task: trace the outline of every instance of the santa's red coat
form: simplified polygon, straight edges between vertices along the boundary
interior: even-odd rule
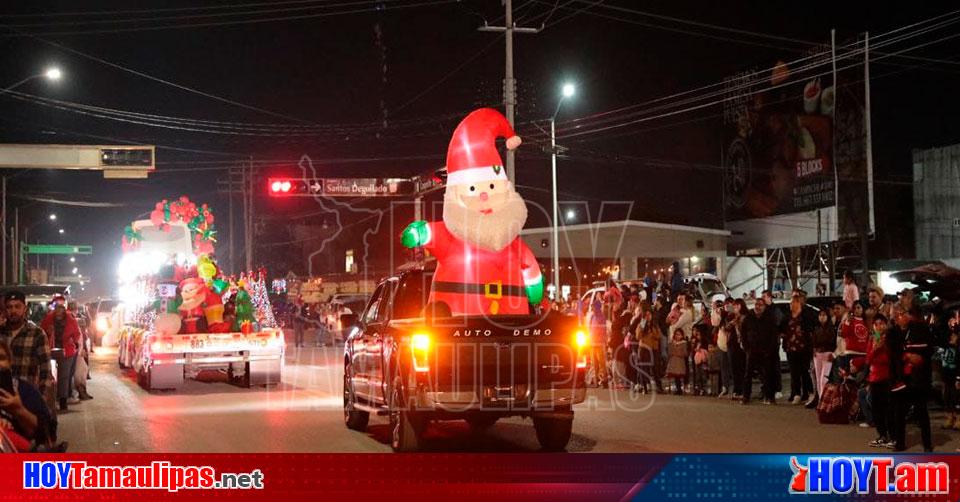
[[[500,251],[491,251],[466,242],[453,235],[442,222],[429,222],[430,239],[423,247],[437,258],[438,262],[429,301],[446,303],[454,315],[487,315],[530,314],[529,301],[525,293],[525,285],[538,283],[541,279],[540,268],[533,254],[526,244],[518,237]]]

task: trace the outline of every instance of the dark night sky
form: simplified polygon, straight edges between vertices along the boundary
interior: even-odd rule
[[[380,134],[370,128],[358,134],[340,130],[309,138],[240,136],[154,128],[89,117],[0,96],[0,141],[58,143],[135,141],[167,147],[158,151],[158,170],[149,180],[107,181],[97,173],[25,172],[10,180],[10,194],[55,195],[73,199],[126,203],[123,209],[55,208],[38,202],[22,208],[30,218],[57,211],[71,242],[94,244],[96,256],[81,259],[80,269],[94,273],[99,292],[112,283],[122,227],[158,200],[183,194],[213,204],[220,221],[226,223],[226,201],[216,193],[217,162],[243,158],[289,160],[309,153],[323,174],[399,176],[441,167],[455,117],[480,104],[498,106],[503,68],[503,44],[496,34],[475,31],[484,20],[501,23],[498,0],[467,0],[457,3],[387,11],[240,25],[128,32],[42,35],[44,39],[181,85],[319,125],[381,122],[381,98],[396,124]],[[599,6],[582,13],[558,8],[541,34],[516,36],[516,72],[520,89],[519,122],[551,115],[561,81],[576,80],[580,94],[563,108],[560,121],[594,114],[720,81],[725,75],[780,59],[794,59],[798,45],[619,13]],[[635,218],[720,227],[720,174],[709,169],[657,168],[634,162],[610,162],[609,157],[634,156],[717,164],[719,155],[719,107],[714,107],[618,130],[618,138],[605,135],[563,142],[571,151],[561,168],[561,200],[636,200]],[[892,228],[912,228],[912,215],[895,208],[910,207],[910,149],[960,142],[956,126],[960,66],[940,63],[875,80],[872,88],[877,192],[878,245],[884,255],[910,255],[912,235],[897,235]],[[38,96],[143,113],[222,121],[296,124],[290,121],[207,98],[124,72],[23,36],[0,37],[3,87],[56,62],[64,69],[65,79],[56,86],[37,80],[17,89]],[[842,39],[863,31],[879,33],[950,11],[954,2],[908,2],[877,8],[875,2],[731,2],[610,0],[608,4],[724,26],[826,43],[833,27]],[[224,11],[167,11],[142,15],[119,14],[25,17],[21,14],[215,6],[225,3],[89,1],[40,1],[3,6],[0,23],[19,26],[20,32],[43,33],[155,25],[125,21],[133,17],[193,15]],[[550,161],[530,142],[518,160],[518,183],[526,197],[546,204]],[[514,0],[521,24],[543,21],[554,2]],[[265,217],[285,217],[317,210],[314,202],[280,204],[262,197]],[[957,60],[960,45],[955,38],[910,54]],[[772,45],[765,47],[637,25],[629,20]],[[294,168],[281,162],[266,165],[265,172],[277,173]],[[308,7],[320,2],[281,3],[277,8]],[[952,25],[919,42],[958,32]],[[902,68],[877,64],[874,75]],[[536,128],[520,126],[522,136],[536,137]],[[561,0],[558,5],[579,9],[587,5]],[[384,159],[376,162],[344,162],[357,157]],[[402,120],[432,119],[404,127]],[[27,204],[12,196],[8,205]],[[235,10],[270,9],[263,5]],[[386,83],[381,65],[386,54]]]

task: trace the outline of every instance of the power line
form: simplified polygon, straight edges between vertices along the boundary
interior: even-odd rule
[[[728,95],[733,92],[748,89],[754,86],[756,82],[748,81],[733,88],[728,88],[699,95],[676,102],[669,103],[652,108],[624,115],[594,120],[594,124],[581,125],[563,128],[564,125],[590,119],[590,117],[574,119],[561,124],[559,136],[567,138],[591,134],[655,119],[692,111],[728,101],[736,97]],[[714,87],[725,82],[721,82],[690,91],[679,93],[673,95],[618,109],[625,110],[665,100],[670,98],[694,93],[699,90]],[[936,40],[905,49],[896,53],[876,58],[875,61],[880,60],[936,43],[951,39],[959,35],[950,35]],[[649,116],[652,112],[668,110],[680,105],[689,104],[715,97],[722,97],[719,99],[694,105],[678,110],[669,111],[658,115]],[[777,85],[748,93],[753,94],[791,85],[796,85],[796,81]],[[863,49],[858,49],[837,57],[839,61],[864,53]],[[882,42],[876,45],[882,47],[919,34],[907,36],[902,36],[897,40],[893,40]],[[798,70],[803,71],[827,64],[824,62],[808,64]],[[825,75],[832,72],[822,72],[804,77],[811,78]],[[611,125],[595,128],[597,124],[617,122]],[[563,131],[573,129],[577,131],[563,136]],[[594,115],[593,117],[609,115],[614,111]],[[756,72],[747,76],[751,77],[767,72]],[[640,115],[639,119],[624,121],[628,118],[634,117]],[[844,71],[857,65],[852,65],[843,68]],[[951,23],[960,20],[955,18]]]
[[[349,9],[333,12],[329,12],[284,16],[265,17],[261,18],[225,21],[214,21],[201,23],[173,24],[158,26],[145,26],[122,28],[100,29],[65,31],[45,31],[33,34],[65,36],[75,35],[106,34],[192,28],[223,26],[243,25],[295,20],[314,19],[342,15],[405,9],[454,3],[460,0],[431,0],[387,7],[379,5],[375,5],[371,7]]]
[[[463,61],[456,67],[411,98],[393,109],[393,113],[395,114],[414,103],[434,89],[439,86],[475,60],[484,54],[495,45],[499,43],[503,37],[503,35],[496,37],[474,54]]]
[[[11,24],[10,27],[23,28],[43,27],[52,26],[103,25],[146,22],[153,22],[173,20],[181,20],[225,17],[300,11],[336,7],[347,7],[359,5],[366,5],[404,1],[406,0],[357,0],[353,1],[333,3],[299,2],[297,3],[310,3],[314,5],[279,8],[274,7],[263,9],[244,11],[220,12],[201,14],[193,14],[169,16],[129,17],[125,16],[120,18],[72,21],[62,21],[18,24]]]
[[[45,44],[56,48],[60,50],[119,70],[156,82],[185,91],[211,99],[268,115],[297,122],[311,123],[303,119],[249,105],[186,86],[164,79],[150,75],[116,63],[111,62],[46,39],[0,24],[3,27],[19,35],[31,38]]]
[[[58,17],[78,16],[76,17],[128,14],[143,14],[163,12],[175,12],[217,10],[252,7],[315,3],[328,3],[332,0],[283,0],[283,1],[217,5],[203,6],[141,9],[114,10],[59,12],[28,13],[6,14],[0,14],[0,18]]]
[[[431,125],[458,118],[459,114],[399,120],[386,127],[377,122],[363,123],[327,124],[314,126],[222,121],[170,116],[129,111],[48,98],[17,91],[9,91],[10,95],[81,110],[163,123],[225,129],[235,131],[278,133],[297,135],[307,135],[327,133],[354,134],[366,131],[381,132],[385,130]]]

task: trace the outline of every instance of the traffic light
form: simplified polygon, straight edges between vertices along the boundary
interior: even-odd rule
[[[269,196],[280,197],[287,196],[304,195],[310,193],[307,183],[301,178],[268,178],[267,188]]]

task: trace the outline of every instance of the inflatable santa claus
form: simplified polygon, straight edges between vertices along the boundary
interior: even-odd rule
[[[543,300],[543,276],[532,252],[518,236],[527,218],[526,205],[507,176],[496,146],[496,138],[503,137],[509,150],[517,148],[521,141],[503,115],[493,108],[477,109],[462,120],[454,132],[448,148],[447,161],[447,183],[444,199],[442,222],[414,221],[403,231],[401,238],[402,244],[409,248],[421,246],[438,259],[429,301],[446,304],[453,315],[490,315],[529,314],[531,305],[537,305]]]

